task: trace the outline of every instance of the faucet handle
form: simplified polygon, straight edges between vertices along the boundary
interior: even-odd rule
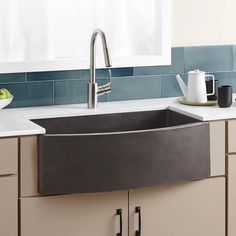
[[[111,69],[108,69],[108,83],[104,84],[106,85],[98,86],[98,88],[97,95],[99,96],[110,93],[112,90],[112,78]]]

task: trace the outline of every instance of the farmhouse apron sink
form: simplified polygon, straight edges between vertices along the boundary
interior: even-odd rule
[[[171,183],[179,181],[189,181],[208,177],[210,173],[209,124],[167,109],[163,110],[83,116],[60,118],[39,119],[32,121],[46,129],[46,134],[38,136],[38,189],[39,193],[46,195],[96,192],[113,191],[117,190],[138,188]]]

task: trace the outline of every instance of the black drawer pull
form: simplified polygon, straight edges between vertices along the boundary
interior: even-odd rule
[[[135,235],[137,236],[141,236],[141,207],[136,207],[135,209],[135,213],[138,213],[138,230],[136,230]]]
[[[120,232],[115,235],[118,236],[122,236],[122,209],[117,209],[116,214],[116,215],[120,217]]]

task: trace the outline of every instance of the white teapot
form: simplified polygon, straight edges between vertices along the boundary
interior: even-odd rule
[[[202,103],[206,103],[207,101],[207,96],[212,95],[215,93],[215,79],[214,75],[206,75],[205,71],[195,70],[193,71],[189,71],[188,74],[188,87],[179,75],[176,75],[177,80],[182,91],[184,95],[188,102]],[[212,78],[212,83],[213,83],[212,87],[213,89],[212,93],[207,94],[206,87],[206,79],[207,77]]]

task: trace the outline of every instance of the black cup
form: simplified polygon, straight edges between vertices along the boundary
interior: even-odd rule
[[[208,101],[214,101],[212,100],[216,101],[218,98],[218,93],[219,81],[217,80],[215,80],[215,93],[212,95],[207,96]],[[207,94],[209,94],[213,92],[213,80],[206,80],[206,84]]]
[[[230,107],[232,104],[232,86],[225,85],[223,86],[218,87],[218,103],[219,107]]]

